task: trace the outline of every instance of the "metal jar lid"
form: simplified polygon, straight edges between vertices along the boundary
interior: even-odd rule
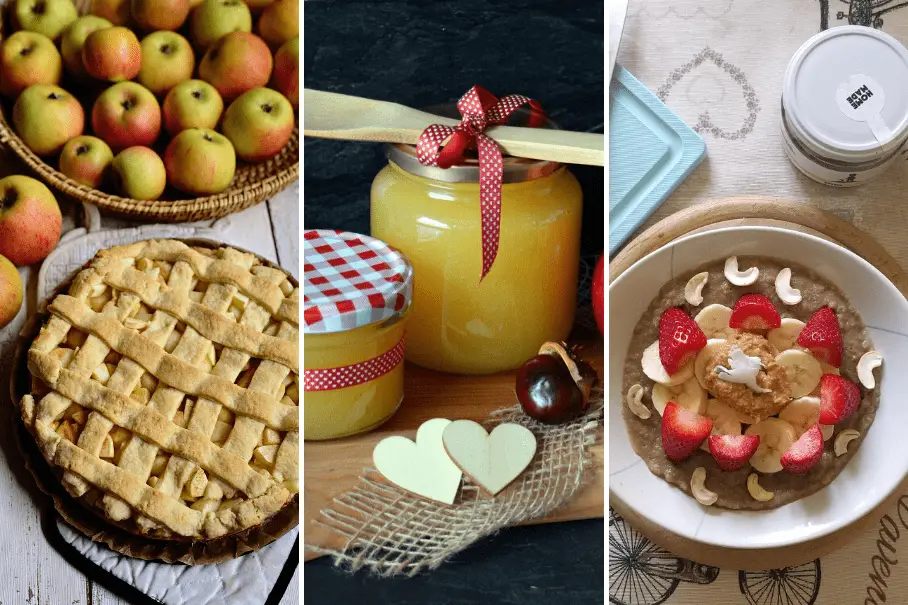
[[[782,96],[783,120],[793,139],[815,156],[834,164],[873,164],[894,154],[908,137],[908,50],[892,36],[878,30],[862,26],[840,26],[819,33],[804,43],[791,59],[784,76]],[[876,121],[882,128],[873,127]]]
[[[446,169],[424,165],[416,158],[416,146],[404,144],[389,144],[384,146],[385,154],[389,161],[395,164],[408,173],[438,181],[454,183],[480,183],[478,159],[473,155],[466,158],[462,164],[453,166]],[[534,180],[550,175],[563,165],[552,161],[503,156],[503,183],[514,183]],[[455,105],[442,105],[425,109],[432,114],[459,120],[459,114]],[[519,126],[524,125],[529,114],[525,109],[513,112],[508,121],[508,125]],[[558,129],[555,123],[547,118],[542,128]]]

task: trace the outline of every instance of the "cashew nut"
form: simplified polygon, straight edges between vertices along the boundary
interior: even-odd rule
[[[875,379],[873,375],[873,369],[880,367],[882,363],[882,355],[876,351],[867,351],[860,359],[857,365],[857,373],[860,381],[863,386],[869,389],[875,389]]]
[[[759,475],[756,473],[752,473],[748,476],[747,483],[747,489],[752,498],[761,502],[766,502],[770,500],[774,497],[774,493],[764,489],[763,487],[759,485]]]
[[[651,410],[642,403],[642,399],[644,392],[644,388],[638,384],[634,384],[629,389],[626,395],[625,402],[628,407],[634,415],[644,420],[645,420],[651,417]]]
[[[793,288],[790,283],[792,273],[790,268],[783,268],[777,275],[775,282],[776,293],[782,302],[787,305],[795,305],[802,301],[801,291]]]
[[[827,425],[819,424],[824,442],[829,440],[833,436],[834,432],[834,425]]]
[[[709,272],[702,272],[695,275],[689,280],[685,286],[684,293],[685,299],[688,304],[695,306],[699,306],[703,301],[702,290],[708,280]]]
[[[706,471],[705,467],[698,467],[692,474],[690,485],[692,493],[695,499],[700,503],[707,506],[711,506],[717,501],[718,497],[716,493],[709,490],[705,487]]]
[[[834,450],[837,457],[844,455],[847,451],[848,445],[852,440],[857,439],[860,435],[859,431],[852,429],[843,429],[836,437],[834,445]]]
[[[738,269],[738,262],[736,256],[732,256],[726,260],[724,268],[724,275],[729,282],[736,286],[747,286],[756,282],[759,274],[759,268],[753,267],[740,273]]]

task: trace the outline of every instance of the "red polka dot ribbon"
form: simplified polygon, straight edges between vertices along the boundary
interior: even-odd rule
[[[403,336],[396,345],[385,353],[366,361],[351,365],[324,369],[304,369],[304,392],[335,390],[367,383],[386,374],[395,368],[403,361],[405,350],[405,339]]]
[[[447,168],[462,161],[467,150],[475,147],[478,153],[480,176],[480,191],[482,246],[482,271],[480,282],[488,274],[497,255],[499,242],[503,165],[501,151],[496,142],[483,132],[489,126],[502,125],[513,112],[524,105],[528,105],[532,111],[528,126],[539,126],[545,117],[542,107],[538,102],[522,95],[508,95],[499,99],[480,86],[474,86],[458,101],[457,106],[463,118],[462,123],[455,127],[437,124],[431,125],[422,132],[417,143],[417,157],[423,165]]]

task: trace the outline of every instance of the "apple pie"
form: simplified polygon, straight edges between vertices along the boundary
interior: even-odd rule
[[[210,541],[261,525],[288,506],[298,506],[299,398],[299,286],[284,272],[265,265],[253,255],[230,248],[195,247],[172,239],[119,246],[100,252],[48,306],[48,318],[26,354],[32,386],[21,402],[22,421],[68,493],[107,522],[150,540]]]

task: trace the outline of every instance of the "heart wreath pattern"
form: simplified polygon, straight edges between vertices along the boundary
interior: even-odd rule
[[[665,82],[657,91],[657,97],[665,103],[674,86],[692,71],[707,61],[714,63],[717,67],[725,72],[741,87],[748,113],[741,128],[731,132],[727,132],[713,123],[708,110],[700,114],[697,122],[692,129],[702,135],[708,133],[716,138],[728,140],[742,140],[753,131],[757,116],[761,108],[755,92],[740,69],[734,65],[724,60],[721,54],[707,46],[694,56],[692,60],[671,72]]]

